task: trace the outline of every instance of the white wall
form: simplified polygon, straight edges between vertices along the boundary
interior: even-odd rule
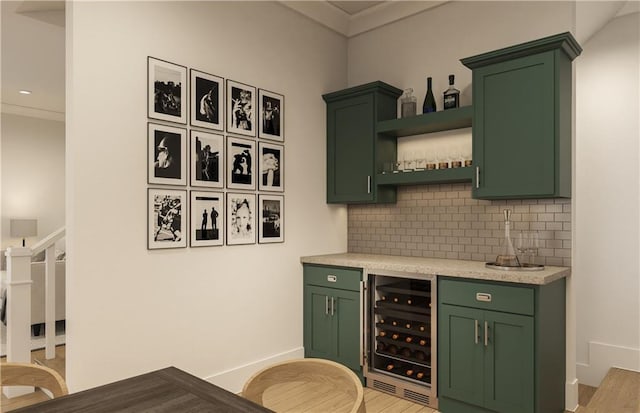
[[[282,6],[269,2],[67,2],[67,247],[69,258],[67,276],[67,379],[72,392],[172,364],[237,392],[259,360],[302,354],[302,271],[300,255],[346,251],[346,208],[325,205],[325,106],[320,94],[346,87],[346,40]],[[147,109],[146,101],[147,59],[148,55],[284,94],[285,98],[286,207],[284,244],[148,251],[146,247],[147,215],[146,151]]]
[[[578,315],[577,322],[577,346],[578,378],[587,384],[596,386],[612,365],[640,371],[640,264],[639,260],[640,242],[639,142],[640,14],[634,13],[614,19],[583,44],[584,52],[577,61],[576,151],[575,268],[575,279]]]
[[[31,245],[52,232],[65,225],[65,126],[63,122],[3,113],[1,122],[2,152],[1,164],[2,188],[2,249],[12,246],[20,246],[22,239],[10,238],[10,218],[38,219],[38,235],[27,239],[27,245]]]

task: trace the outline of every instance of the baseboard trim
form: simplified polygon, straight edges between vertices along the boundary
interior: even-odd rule
[[[565,410],[574,412],[578,409],[579,403],[579,394],[578,379],[574,378],[573,380],[568,380],[565,384]]]
[[[259,370],[269,365],[282,361],[304,357],[304,348],[300,347],[282,353],[276,354],[266,358],[248,363],[231,369],[216,373],[204,378],[207,381],[234,393],[240,393],[245,383],[249,377]]]
[[[640,371],[640,349],[631,348],[596,342],[589,342],[589,353],[587,363],[576,363],[576,375],[581,383],[594,387],[598,387],[611,367],[617,367],[623,369],[635,371]]]

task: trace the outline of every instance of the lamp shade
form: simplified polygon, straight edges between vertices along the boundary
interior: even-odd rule
[[[16,237],[20,238],[33,236],[37,235],[37,219],[10,219],[10,233],[11,237]]]

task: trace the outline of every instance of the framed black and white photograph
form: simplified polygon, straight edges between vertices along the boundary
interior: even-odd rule
[[[284,242],[284,196],[280,195],[266,195],[260,194],[258,203],[259,209],[259,243],[275,243]]]
[[[227,105],[227,131],[231,133],[254,137],[256,136],[257,127],[255,124],[255,118],[254,114],[256,107],[256,88],[245,84],[230,80],[227,80],[227,89],[226,93]]]
[[[190,191],[190,215],[191,219],[190,232],[190,247],[213,246],[217,246],[224,245],[224,220],[225,216],[224,211],[224,194],[220,192],[204,191]]]
[[[259,191],[267,191],[284,192],[284,147],[281,145],[263,142],[259,142],[258,158],[260,163],[259,172]]]
[[[190,102],[191,114],[191,125],[193,126],[224,131],[224,80],[220,77],[192,69],[190,69],[190,76],[191,98]]]
[[[148,56],[148,117],[150,118],[179,123],[183,124],[187,124],[187,91],[186,87],[187,79],[187,68],[183,66]]]
[[[227,188],[233,189],[256,190],[256,185],[255,177],[256,175],[255,170],[257,166],[255,163],[255,141],[227,136],[227,160],[226,164],[227,174]]]
[[[186,129],[152,123],[148,123],[148,184],[160,184],[185,186],[187,183],[187,156]]]
[[[187,246],[187,234],[186,230],[187,220],[187,190],[177,190],[153,188],[148,188],[148,249],[183,248]]]
[[[224,137],[220,135],[191,130],[190,135],[190,185],[196,187],[223,188],[224,184]]]
[[[252,244],[256,243],[256,231],[255,224],[257,211],[256,210],[256,195],[245,193],[227,193],[227,245],[231,245]]]
[[[285,96],[261,89],[259,91],[259,114],[260,120],[258,137],[280,141],[284,141],[284,97]]]

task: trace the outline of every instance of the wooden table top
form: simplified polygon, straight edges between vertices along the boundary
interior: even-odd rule
[[[263,413],[272,411],[174,367],[170,367],[54,399],[16,410],[13,412],[30,413],[40,412],[53,413],[138,413],[143,412],[166,413],[178,413],[182,412],[197,413],[203,412],[220,413]]]

